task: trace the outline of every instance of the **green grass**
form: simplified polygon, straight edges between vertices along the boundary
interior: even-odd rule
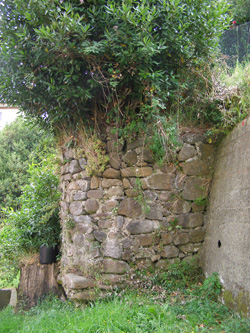
[[[195,281],[190,288],[185,285],[190,283],[190,279],[185,277],[185,283],[179,281],[179,289],[177,283],[172,284],[166,283],[167,279],[177,275],[177,266],[170,273],[162,273],[158,276],[150,275],[144,279],[149,282],[153,280],[154,284],[139,285],[137,291],[132,289],[128,292],[123,292],[115,295],[112,299],[100,301],[83,306],[77,307],[70,301],[62,301],[55,297],[50,296],[29,311],[16,313],[9,307],[0,312],[0,333],[11,332],[49,332],[82,332],[105,333],[112,332],[116,333],[127,332],[135,333],[156,332],[177,332],[228,332],[239,333],[250,332],[250,319],[241,319],[215,300],[219,288],[218,279],[215,275],[206,280],[203,284]]]

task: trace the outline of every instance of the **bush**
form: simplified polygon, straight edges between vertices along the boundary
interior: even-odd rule
[[[52,246],[59,243],[60,235],[59,210],[58,208],[60,195],[58,190],[59,178],[53,169],[50,165],[54,160],[54,156],[50,156],[51,157],[39,165],[31,165],[29,169],[30,178],[29,179],[30,183],[23,188],[23,192],[21,196],[21,208],[16,211],[12,209],[7,210],[5,219],[0,230],[0,251],[1,255],[0,260],[1,266],[5,268],[6,274],[9,274],[9,279],[13,278],[14,274],[16,273],[21,262],[21,257],[31,252],[38,252],[40,246],[45,245]]]
[[[38,1],[6,0],[0,5],[1,13],[0,29],[1,33],[0,68],[1,103],[18,104],[26,115],[37,120],[45,126],[51,126],[59,136],[62,129],[72,127],[74,132],[81,119],[91,121],[104,122],[108,120],[117,127],[123,127],[134,120],[138,122],[147,120],[152,122],[153,116],[161,113],[168,114],[166,103],[171,103],[176,100],[176,93],[182,83],[179,79],[180,72],[204,62],[213,54],[222,31],[229,25],[229,19],[226,14],[229,3],[225,0],[182,0],[164,1],[158,0],[128,1],[96,0],[86,1],[74,0],[66,1],[52,0]]]

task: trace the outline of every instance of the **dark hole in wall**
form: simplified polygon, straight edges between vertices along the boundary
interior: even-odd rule
[[[218,242],[218,247],[220,248],[222,244],[221,243],[220,239]]]

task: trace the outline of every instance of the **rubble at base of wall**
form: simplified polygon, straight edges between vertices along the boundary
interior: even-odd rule
[[[182,260],[188,260],[200,251],[204,238],[204,215],[211,177],[215,152],[213,146],[206,143],[204,137],[194,134],[189,134],[182,137],[183,143],[178,153],[178,162],[176,166],[170,165],[158,166],[154,161],[151,151],[144,147],[144,140],[138,139],[126,145],[126,148],[114,144],[114,138],[107,139],[107,149],[109,156],[109,164],[103,173],[96,176],[89,176],[85,168],[88,162],[83,155],[79,156],[77,149],[67,149],[62,154],[61,177],[61,217],[63,232],[61,270],[60,277],[66,293],[69,298],[79,300],[91,300],[111,292],[112,286],[122,283],[131,266],[141,268],[167,269],[170,264]]]

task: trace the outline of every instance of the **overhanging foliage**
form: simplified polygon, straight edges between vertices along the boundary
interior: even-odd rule
[[[19,105],[27,116],[35,119],[46,126],[51,125],[56,132],[71,125],[76,126],[80,119],[90,119],[107,120],[107,117],[121,126],[133,118],[143,119],[165,109],[166,101],[172,98],[179,83],[178,74],[181,69],[193,66],[210,56],[217,44],[218,38],[229,22],[226,13],[228,6],[226,0],[215,1],[197,0],[155,0],[147,1],[121,0],[117,1],[93,0],[76,0],[66,1],[50,0],[38,1],[6,0],[0,4],[2,17],[0,21],[1,44],[0,55],[0,80],[1,102]]]

